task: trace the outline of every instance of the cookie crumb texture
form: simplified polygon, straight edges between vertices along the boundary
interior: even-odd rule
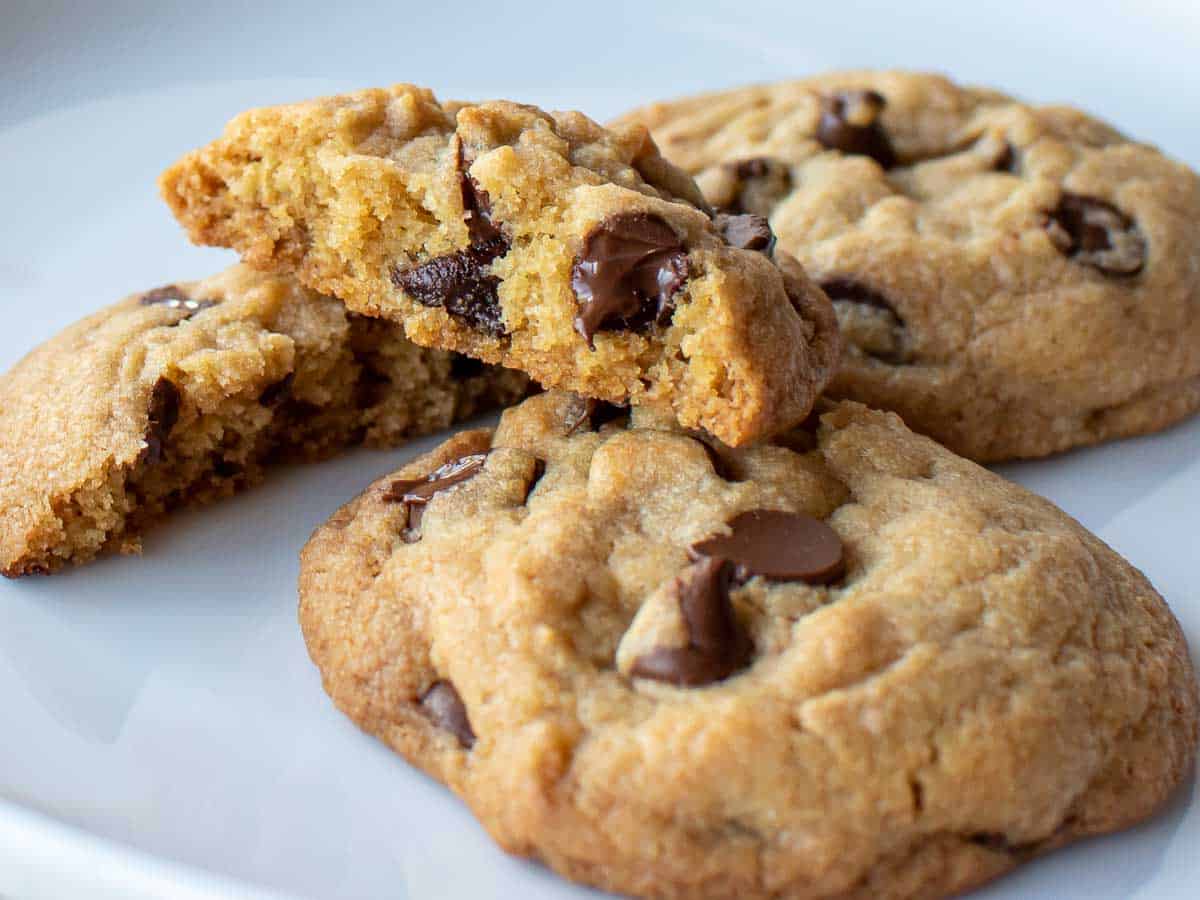
[[[339,302],[304,289],[291,279],[264,275],[239,265],[202,282],[165,286],[127,299],[68,328],[17,363],[0,384],[0,571],[9,576],[50,572],[70,562],[83,563],[106,551],[137,552],[143,531],[172,508],[212,501],[260,480],[267,466],[278,460],[317,460],[353,445],[390,446],[416,435],[433,432],[476,412],[515,400],[527,393],[527,378],[450,353],[421,348],[404,339],[399,327],[349,314]]]
[[[700,439],[645,409],[615,419],[564,394],[550,392],[506,412],[497,431],[466,432],[355,499],[316,533],[302,555],[301,621],[310,651],[336,704],[355,721],[460,795],[505,850],[539,859],[572,879],[636,896],[660,898],[908,898],[950,896],[1073,839],[1126,827],[1151,814],[1192,770],[1197,739],[1197,691],[1183,636],[1171,613],[1144,577],[1057,508],[907,430],[896,416],[841,402],[784,440],[738,451]],[[785,566],[760,546],[791,533]],[[418,532],[413,535],[409,495],[422,498]]]
[[[768,236],[756,233],[750,220],[715,224],[695,182],[664,161],[640,124],[609,132],[578,112],[550,113],[513,103],[442,104],[426,89],[400,85],[245,113],[229,123],[222,138],[180,160],[159,180],[164,197],[195,242],[236,248],[250,265],[295,273],[305,285],[340,298],[354,311],[402,323],[411,340],[524,370],[544,386],[565,387],[608,402],[666,407],[687,427],[702,427],[730,444],[743,444],[785,429],[803,418],[837,366],[837,323],[827,299],[791,259],[776,265]]]
[[[768,216],[782,250],[795,255],[834,301],[846,348],[830,393],[899,412],[911,427],[978,461],[1031,457],[1163,428],[1200,409],[1200,247],[1195,236],[1200,214],[1200,179],[1188,168],[1071,107],[1026,105],[994,91],[961,87],[939,76],[898,72],[846,72],[654,104],[620,120],[648,125],[666,157],[695,176],[715,208]]]

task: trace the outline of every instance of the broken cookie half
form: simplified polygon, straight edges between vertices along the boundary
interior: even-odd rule
[[[130,297],[71,326],[21,360],[0,382],[0,571],[7,576],[49,572],[110,550],[137,551],[143,531],[174,507],[214,500],[260,480],[268,464],[283,459],[314,460],[358,444],[386,446],[441,429],[476,412],[514,401],[528,391],[528,378],[452,353],[421,348],[406,340],[398,326],[347,313],[341,303],[302,288],[293,279],[266,275],[240,265],[204,281],[165,286]]]
[[[686,427],[702,428],[735,447],[778,433],[803,419],[836,366],[839,343],[831,303],[790,258],[777,257],[767,221],[754,215],[713,216],[692,179],[664,161],[642,125],[607,131],[580,113],[549,113],[511,102],[442,105],[428,90],[402,85],[244,113],[212,144],[187,155],[160,178],[163,196],[195,242],[235,248],[253,266],[296,274],[303,284],[342,299],[352,311],[401,323],[412,341],[523,370],[545,386],[564,387],[605,402],[666,407]]]

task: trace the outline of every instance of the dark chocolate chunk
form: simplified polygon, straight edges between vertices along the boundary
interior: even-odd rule
[[[465,456],[444,464],[424,478],[411,480],[400,479],[392,483],[384,496],[385,500],[403,504],[406,514],[406,521],[402,533],[403,541],[413,544],[421,539],[420,528],[424,507],[437,494],[464,482],[478,474],[482,470],[488,453],[479,453]]]
[[[868,90],[849,90],[822,97],[816,137],[824,147],[849,154],[870,156],[884,169],[892,168],[898,160],[889,139],[879,120],[886,103],[885,98],[877,92]]]
[[[596,332],[607,330],[641,330],[653,324],[665,324],[674,312],[673,296],[688,279],[688,259],[682,243],[668,224],[657,216],[644,213],[624,213],[609,218],[595,226],[585,239],[583,249],[572,267],[572,286],[579,303],[579,312],[575,320],[575,329],[593,346]]]
[[[776,239],[767,219],[762,216],[750,214],[734,215],[719,213],[714,216],[713,222],[715,227],[727,243],[736,248],[761,252],[768,256],[773,256]]]
[[[738,515],[728,522],[730,534],[711,537],[692,546],[689,551],[693,558],[719,558],[729,560],[734,566],[734,577],[742,583],[755,575],[778,581],[800,580],[812,584],[828,584],[841,578],[845,570],[844,549],[838,534],[823,522],[808,515],[777,510],[755,509]]]
[[[752,643],[737,619],[729,594],[733,566],[727,560],[706,558],[693,563],[672,585],[688,635],[688,644],[682,647],[658,647],[636,658],[630,668],[631,676],[656,680],[683,687],[703,686],[722,680],[749,665],[753,649]]]
[[[434,683],[419,700],[422,711],[426,717],[438,727],[443,729],[454,735],[462,747],[469,750],[476,743],[476,736],[471,726],[466,709],[458,692],[450,681],[440,680]]]
[[[458,153],[460,192],[471,245],[465,249],[403,269],[393,268],[390,275],[393,284],[427,307],[443,307],[449,314],[476,329],[497,337],[505,334],[498,292],[500,278],[486,273],[494,260],[506,253],[510,245],[502,230],[492,221],[488,196],[469,175],[460,143]]]
[[[1111,204],[1094,197],[1064,192],[1056,209],[1048,214],[1045,226],[1051,240],[1063,255],[1113,276],[1134,276],[1144,268],[1147,251],[1145,239],[1133,219]]]
[[[483,362],[472,357],[453,352],[450,364],[450,376],[457,380],[464,380],[482,375],[485,370],[486,366]]]
[[[284,378],[266,387],[259,396],[258,401],[263,407],[274,407],[289,396],[295,377],[295,372],[289,372]]]
[[[485,273],[486,269],[507,247],[475,247],[433,259],[404,270],[393,269],[391,278],[394,284],[424,306],[444,308],[449,314],[477,330],[498,337],[504,334],[498,290],[500,278]]]
[[[178,421],[180,411],[181,397],[178,387],[171,381],[163,376],[156,381],[151,393],[148,410],[148,423],[144,438],[147,447],[142,451],[142,460],[148,464],[155,464],[161,461],[165,444]]]
[[[769,216],[778,202],[791,191],[793,182],[790,167],[784,162],[766,157],[756,157],[729,163],[726,167],[735,176],[731,195],[722,198],[723,211],[730,214],[751,214]]]
[[[573,435],[585,426],[590,430],[598,430],[607,424],[629,415],[629,407],[593,399],[575,396],[568,408],[565,419],[566,435]]]
[[[217,305],[218,301],[206,299],[194,299],[189,296],[176,285],[168,285],[145,292],[140,299],[140,304],[147,306],[156,305],[186,311],[185,319],[204,309]]]

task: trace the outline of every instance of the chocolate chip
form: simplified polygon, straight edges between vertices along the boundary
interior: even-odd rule
[[[159,377],[152,390],[148,410],[148,423],[144,438],[146,446],[142,453],[142,460],[148,464],[155,464],[161,461],[165,444],[178,421],[180,411],[181,397],[178,387],[166,377]]]
[[[284,378],[266,387],[259,396],[258,400],[259,404],[265,407],[273,407],[283,401],[290,393],[295,377],[295,372],[289,372]]]
[[[731,214],[751,214],[769,216],[780,199],[789,193],[792,187],[792,178],[790,167],[784,162],[766,157],[756,157],[729,163],[726,168],[733,175],[732,193],[721,198],[724,211]]]
[[[489,266],[509,249],[510,243],[501,230],[491,219],[489,195],[469,176],[460,143],[458,150],[458,171],[464,216],[470,240],[468,248],[403,269],[393,267],[391,274],[392,283],[426,307],[442,307],[451,315],[479,331],[498,337],[505,334],[498,292],[500,278],[486,273]]]
[[[896,164],[896,155],[888,137],[879,120],[886,103],[885,98],[877,92],[868,90],[849,90],[822,97],[816,137],[824,147],[849,154],[870,156],[883,168],[888,169]]]
[[[754,646],[738,621],[729,596],[733,566],[725,559],[701,559],[690,566],[671,586],[688,634],[688,644],[683,647],[658,647],[635,659],[629,669],[632,676],[666,682],[681,687],[701,686],[723,680],[749,664]]]
[[[1144,266],[1147,250],[1145,240],[1133,219],[1111,204],[1094,197],[1064,192],[1056,209],[1048,214],[1045,227],[1051,240],[1062,254],[1112,276],[1132,276],[1140,272]]]
[[[769,257],[773,255],[776,239],[766,218],[762,216],[750,214],[734,215],[719,212],[713,219],[714,226],[726,242],[735,248],[761,252]]]
[[[688,259],[682,243],[668,224],[658,216],[644,213],[626,213],[613,216],[594,227],[585,238],[583,249],[572,267],[572,287],[579,302],[579,313],[575,319],[575,329],[593,346],[596,332],[607,330],[641,330],[652,324],[665,324],[674,312],[673,296],[688,279]]]
[[[566,436],[573,435],[586,425],[589,430],[598,430],[607,424],[629,415],[629,407],[588,398],[575,396],[567,409],[565,417]]]
[[[711,537],[692,546],[689,551],[693,558],[721,558],[729,560],[735,566],[734,575],[739,582],[748,580],[755,575],[778,581],[800,580],[812,584],[828,584],[841,578],[845,570],[843,545],[836,532],[823,522],[805,514],[763,509],[756,509],[738,515],[728,522],[731,534]]]
[[[483,362],[474,358],[456,352],[452,354],[450,365],[450,376],[456,380],[464,380],[482,375],[486,367]]]
[[[144,306],[164,306],[168,308],[186,311],[185,319],[204,309],[217,305],[218,301],[206,299],[193,299],[176,285],[168,285],[145,292],[141,297],[139,303]]]
[[[471,726],[466,709],[458,692],[450,681],[440,680],[434,683],[419,700],[422,711],[427,718],[437,726],[453,734],[464,749],[471,749],[476,741],[476,736]]]
[[[384,500],[404,504],[406,520],[402,533],[402,539],[407,543],[415,543],[421,539],[420,528],[424,507],[437,494],[469,480],[482,470],[488,453],[481,453],[464,456],[445,463],[424,478],[411,480],[399,479],[391,484],[384,496]]]

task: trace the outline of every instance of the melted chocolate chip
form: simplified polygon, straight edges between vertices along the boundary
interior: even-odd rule
[[[182,310],[186,312],[185,319],[204,309],[216,306],[218,301],[207,299],[193,299],[176,285],[167,285],[145,292],[141,297],[139,303],[144,306],[162,306],[172,309]]]
[[[161,461],[165,444],[178,421],[181,402],[181,397],[178,387],[166,377],[159,377],[152,390],[148,410],[148,423],[144,438],[146,446],[142,453],[142,460],[148,464],[155,464]]]
[[[1113,276],[1130,276],[1138,274],[1144,266],[1147,250],[1145,240],[1133,219],[1111,204],[1093,197],[1064,192],[1056,209],[1048,214],[1045,226],[1051,240],[1063,255]]]
[[[726,164],[735,178],[731,196],[722,198],[724,211],[731,214],[751,214],[769,216],[777,202],[792,190],[792,176],[789,166],[781,161],[765,157],[755,157]]]
[[[724,213],[717,213],[713,220],[714,226],[726,242],[735,248],[761,252],[769,257],[773,255],[776,239],[765,217],[751,214],[731,215]]]
[[[405,269],[393,268],[391,274],[393,284],[427,307],[443,307],[449,314],[476,329],[497,337],[505,334],[498,292],[500,278],[486,273],[493,261],[506,253],[510,245],[500,228],[491,220],[489,195],[469,176],[460,143],[458,151],[458,169],[464,216],[471,244],[464,250],[438,257]]]
[[[565,418],[566,436],[573,435],[586,425],[589,430],[598,430],[607,424],[629,415],[629,407],[588,398],[576,396],[568,407]]]
[[[866,90],[853,90],[822,97],[816,137],[824,147],[849,154],[870,156],[884,169],[890,169],[897,161],[895,152],[879,120],[887,100],[878,92]]]
[[[482,375],[486,367],[482,361],[459,353],[452,353],[450,365],[450,376],[456,380],[464,380]]]
[[[476,741],[476,736],[471,726],[466,709],[458,692],[450,681],[440,680],[434,683],[419,700],[422,711],[431,722],[455,736],[461,746],[466,749],[471,749]]]
[[[263,407],[274,407],[289,396],[295,377],[295,372],[289,372],[284,378],[266,387],[259,396],[258,401]]]
[[[843,545],[836,532],[823,522],[808,515],[775,510],[757,509],[740,514],[729,521],[730,534],[711,537],[692,546],[689,551],[693,558],[720,558],[729,560],[735,566],[734,575],[740,583],[756,575],[778,581],[800,580],[812,584],[828,584],[841,578],[845,570]]]
[[[479,453],[465,456],[444,464],[424,478],[411,480],[400,479],[392,483],[384,496],[385,500],[403,504],[406,514],[405,526],[402,531],[402,539],[407,543],[415,543],[421,539],[420,529],[422,514],[427,503],[437,494],[469,480],[482,470],[488,453]]]
[[[725,559],[701,559],[690,566],[671,586],[689,637],[685,647],[658,647],[636,658],[629,669],[632,676],[656,680],[683,687],[703,686],[722,680],[749,665],[754,646],[738,621],[729,596],[733,566]]]
[[[572,287],[579,302],[579,312],[575,320],[575,329],[593,346],[596,332],[608,330],[641,330],[652,324],[665,324],[674,312],[673,295],[685,284],[689,273],[687,256],[681,241],[664,219],[645,213],[626,213],[610,217],[594,227],[585,239],[582,253],[576,258],[572,270]]]

